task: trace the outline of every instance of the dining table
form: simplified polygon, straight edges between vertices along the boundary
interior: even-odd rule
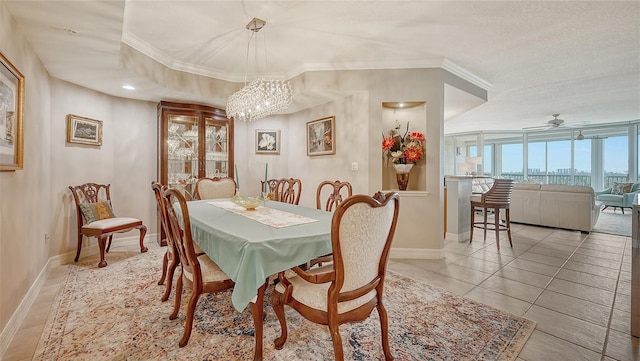
[[[200,247],[235,283],[232,293],[232,303],[235,309],[240,312],[250,305],[255,329],[255,340],[254,361],[262,360],[263,335],[264,297],[270,276],[305,263],[314,258],[331,253],[331,226],[333,213],[312,208],[275,201],[268,201],[252,210],[248,210],[234,203],[229,199],[187,201],[193,239]]]

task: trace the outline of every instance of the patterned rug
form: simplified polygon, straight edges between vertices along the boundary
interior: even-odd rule
[[[626,236],[630,237],[632,232],[632,222],[631,218],[632,210],[627,208],[624,215],[618,207],[617,209],[609,208],[601,212],[594,228],[593,232]]]
[[[242,313],[233,310],[229,292],[201,297],[197,307],[193,330],[188,346],[181,348],[177,346],[184,330],[185,296],[178,320],[169,320],[174,295],[166,302],[159,302],[165,286],[157,286],[163,250],[152,249],[146,254],[110,252],[107,256],[108,268],[96,268],[97,258],[89,257],[67,267],[68,273],[54,301],[33,360],[252,360],[254,347],[253,324],[249,307]],[[514,360],[535,328],[535,322],[492,308],[389,271],[384,300],[388,311],[391,350],[397,360]],[[276,351],[272,343],[281,331],[277,319],[269,303],[265,308],[264,360],[333,360],[332,342],[327,327],[313,324],[299,316],[294,310],[285,306],[290,335],[283,349]],[[368,319],[359,323],[341,325],[340,330],[346,360],[383,360],[378,316],[375,310]]]

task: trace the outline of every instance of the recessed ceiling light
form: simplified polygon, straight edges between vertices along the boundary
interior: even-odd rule
[[[69,35],[77,35],[78,33],[78,31],[73,29],[68,28],[64,28],[63,31],[64,31]]]
[[[122,88],[129,90],[135,90],[135,87],[131,85],[123,85]]]

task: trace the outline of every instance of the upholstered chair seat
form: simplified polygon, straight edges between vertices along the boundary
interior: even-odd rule
[[[228,280],[230,278],[225,272],[221,270],[217,264],[213,261],[205,254],[204,254],[197,257],[201,270],[203,283],[215,282]],[[193,275],[188,268],[184,270],[184,275],[188,280],[193,282]]]

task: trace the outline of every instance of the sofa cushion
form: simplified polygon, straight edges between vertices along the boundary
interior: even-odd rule
[[[474,178],[472,181],[472,193],[477,194],[485,193],[486,192],[493,186],[494,180],[495,179],[486,177],[484,178]]]
[[[514,185],[514,189],[523,190],[540,190],[541,186],[541,184],[529,183],[515,183]]]
[[[611,192],[612,194],[616,194],[620,195],[625,193],[629,193],[631,192],[634,185],[633,183],[620,183],[614,182]]]
[[[573,193],[595,193],[590,186],[576,186],[572,185],[552,184],[543,184],[540,189],[542,191],[556,192]]]

